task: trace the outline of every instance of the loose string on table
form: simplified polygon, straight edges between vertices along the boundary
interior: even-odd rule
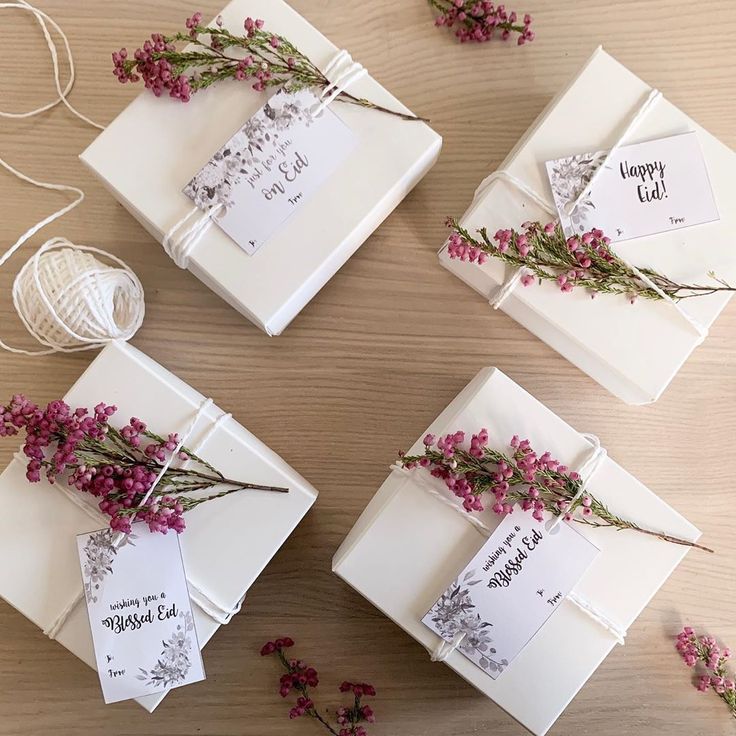
[[[225,206],[221,203],[203,211],[195,205],[171,227],[164,235],[162,243],[165,252],[179,268],[187,269],[193,252],[211,226],[225,212]],[[323,74],[331,83],[323,89],[320,98],[321,102],[312,109],[312,115],[318,117],[344,92],[356,82],[369,74],[361,64],[354,62],[347,50],[339,50],[325,68]]]
[[[571,214],[585,197],[587,197],[614,154],[619,150],[629,136],[655,106],[662,97],[660,90],[652,89],[646,98],[630,118],[625,127],[594,172],[590,180],[564,208],[567,215]],[[496,180],[505,181],[530,199],[548,214],[557,217],[557,209],[549,199],[507,170],[500,169],[487,176],[476,190],[474,201],[478,202]],[[652,290],[663,300],[675,308],[698,335],[700,344],[708,334],[708,328],[703,325],[685,309],[681,304],[662,289],[649,277],[635,266],[619,255],[618,256],[642,283]],[[524,273],[524,267],[519,267],[494,292],[488,302],[494,310],[499,309],[519,284]]]
[[[189,597],[203,612],[220,625],[226,625],[241,609],[245,595],[240,599],[234,607],[224,606],[216,602],[187,578]],[[139,509],[146,503],[188,440],[201,418],[205,416],[207,411],[213,404],[212,399],[205,399],[201,403],[186,429],[181,435],[177,448],[171,453],[167,462],[162,465],[157,477],[147,493],[139,504]],[[104,516],[95,508],[84,500],[79,493],[61,483],[57,483],[52,486],[67,498],[96,522],[106,526],[110,520]],[[69,617],[84,597],[84,589],[80,587],[50,625],[43,631],[48,638],[55,639]],[[192,452],[198,455],[222,423],[230,419],[232,414],[222,413],[209,426],[204,436],[191,447]],[[113,545],[118,548],[125,539],[126,534],[118,532],[113,539]],[[19,451],[14,458],[25,465],[27,459]],[[190,461],[186,460],[184,466]]]
[[[12,290],[14,308],[29,333],[43,348],[39,350],[28,350],[11,346],[0,339],[0,347],[12,353],[35,356],[95,349],[113,340],[131,338],[142,324],[145,310],[142,284],[130,267],[119,258],[93,246],[79,246],[64,238],[53,238],[43,244],[17,275]],[[80,120],[100,130],[105,128],[77,110],[67,99],[75,83],[75,66],[67,36],[53,18],[25,0],[0,3],[0,10],[14,9],[30,13],[36,20],[44,36],[52,63],[57,98],[32,110],[17,112],[0,110],[0,117],[11,119],[24,119],[39,115],[61,104]],[[30,177],[0,157],[0,166],[21,181],[46,190],[72,193],[74,197],[72,201],[39,221],[20,236],[13,245],[0,256],[0,268],[31,238],[42,228],[66,214],[82,203],[85,197],[84,192],[76,186],[41,181]],[[69,70],[69,79],[62,89],[60,74],[59,55],[49,27],[61,38]]]
[[[425,474],[412,471],[395,462],[390,469],[409,477],[425,492],[460,515],[487,539],[493,532],[483,521],[469,513],[451,498],[436,487]],[[572,512],[584,493],[586,485],[600,468],[607,458],[607,452],[596,435],[586,433],[581,435],[592,445],[588,455],[578,470],[581,480],[578,491],[568,507],[567,512]],[[571,591],[566,599],[612,635],[619,644],[624,644],[626,631],[617,625],[607,616],[578,593]],[[435,648],[428,648],[432,661],[444,662],[462,643],[465,637],[465,633],[459,632],[451,641],[441,640]],[[547,522],[546,528],[550,534],[554,534],[557,527],[564,519],[564,514],[560,513],[556,518]]]

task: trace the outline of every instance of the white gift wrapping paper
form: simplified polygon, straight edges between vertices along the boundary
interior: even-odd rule
[[[187,527],[180,539],[200,646],[204,645],[221,625],[198,606],[192,584],[224,611],[234,610],[252,583],[316,500],[316,490],[233,418],[221,421],[197,453],[228,477],[255,483],[289,487],[289,494],[247,490],[203,504],[185,515]],[[59,490],[44,480],[31,486],[25,478],[25,464],[15,457],[0,477],[0,556],[14,563],[0,566],[0,596],[45,631],[51,626],[82,585],[75,536],[103,527]],[[67,404],[91,408],[101,401],[119,406],[113,421],[126,423],[131,416],[140,417],[155,433],[185,432],[205,397],[144,354],[125,343],[111,343],[100,354],[65,396]],[[86,607],[82,599],[56,635],[56,639],[94,669],[95,662]],[[187,444],[194,447],[208,432],[223,411],[212,404],[197,421]],[[150,712],[164,699],[166,693],[136,699]]]
[[[463,515],[430,495],[420,482],[429,482],[447,497],[458,501],[424,469],[408,474],[393,469],[333,558],[333,571],[429,650],[434,650],[441,640],[420,620],[487,539]],[[497,680],[493,680],[457,650],[450,655],[447,664],[537,736],[545,734],[617,642],[611,633],[566,600]],[[513,434],[529,439],[538,453],[549,450],[553,456],[574,468],[586,460],[592,450],[589,441],[496,368],[483,369],[426,431],[439,435],[460,429],[471,434],[486,426],[491,447],[506,448]],[[622,630],[628,629],[689,549],[631,531],[595,529],[578,524],[574,527],[602,550],[574,590]],[[605,459],[586,487],[614,513],[646,527],[696,541],[700,532],[610,458]],[[488,509],[479,516],[493,529],[501,519]],[[421,438],[407,452],[420,455],[424,449]]]
[[[593,301],[584,288],[563,295],[553,283],[518,286],[502,305],[505,312],[626,403],[643,404],[657,400],[701,339],[672,304],[641,299],[632,306],[626,298],[601,294]],[[571,83],[545,109],[500,166],[547,199],[553,199],[544,162],[573,154],[609,149],[623,133],[626,123],[647,98],[651,88],[602,49],[598,49]],[[659,100],[624,141],[625,145],[696,130],[720,214],[720,221],[614,244],[615,251],[634,265],[651,267],[677,280],[708,284],[708,270],[731,282],[736,281],[736,210],[730,205],[736,195],[736,155],[665,98]],[[519,228],[525,220],[549,221],[555,219],[508,182],[497,180],[477,196],[460,223],[472,232],[485,225],[491,234],[500,228]],[[512,270],[493,257],[483,267],[450,259],[445,246],[440,251],[440,263],[488,299],[492,298]],[[727,293],[685,300],[681,305],[704,326],[709,328],[729,300]]]
[[[332,176],[279,229],[255,255],[249,257],[214,223],[193,251],[188,270],[268,334],[278,335],[404,198],[433,165],[439,155],[442,139],[426,124],[336,101],[330,108],[356,133],[358,145]],[[266,94],[253,91],[248,83],[227,81],[195,95],[187,105],[166,97],[156,98],[147,90],[134,100],[81,155],[81,160],[98,175],[107,188],[159,242],[194,205],[181,190],[212,156],[267,100]],[[222,12],[225,27],[241,35],[246,16],[265,19],[267,29],[286,37],[323,70],[339,49],[282,0],[234,0]],[[349,87],[351,93],[400,112],[410,112],[369,75]]]

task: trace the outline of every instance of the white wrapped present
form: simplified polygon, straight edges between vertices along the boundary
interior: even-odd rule
[[[202,407],[205,397],[138,350],[123,342],[108,345],[64,397],[72,407],[91,407],[102,401],[119,406],[113,421],[127,422],[131,416],[142,418],[155,433],[182,432],[197,418],[186,444],[226,476],[252,483],[288,487],[288,494],[246,490],[200,505],[186,515],[187,527],[180,539],[199,642],[202,647],[239,609],[245,593],[313,504],[317,494],[314,488],[231,416],[210,403]],[[95,499],[70,489],[62,482],[29,484],[25,476],[25,460],[19,453],[0,476],[0,501],[5,509],[0,522],[0,554],[15,562],[0,569],[0,596],[93,668],[95,664],[89,621],[81,593],[81,578],[76,535],[107,527],[109,519],[96,512]],[[138,698],[138,702],[150,712],[160,703],[166,693]]]
[[[248,255],[219,226],[210,227],[185,259],[190,272],[270,335],[279,334],[426,174],[439,156],[442,140],[427,124],[337,101],[328,108],[354,133],[357,143],[347,157],[254,255]],[[184,242],[175,226],[193,210],[192,201],[181,191],[231,136],[266,103],[267,95],[253,91],[248,83],[228,81],[197,93],[187,104],[143,91],[81,155],[81,159],[155,239],[176,251]],[[233,0],[221,13],[225,28],[241,36],[245,17],[263,18],[267,29],[287,38],[321,70],[326,70],[339,49],[282,0]],[[410,112],[372,77],[365,75],[349,86],[350,93],[402,113]]]
[[[459,651],[452,651],[445,661],[456,672],[498,704],[531,732],[540,736],[548,730],[687,553],[688,548],[637,532],[591,527],[570,522],[601,551],[570,594],[497,679],[493,679]],[[356,523],[333,558],[333,571],[435,655],[442,650],[443,640],[422,622],[422,618],[483,545],[500,520],[489,508],[479,514],[468,514],[443,483],[423,469],[407,470],[395,467]],[[476,432],[485,427],[489,432],[489,447],[505,451],[513,434],[529,439],[538,453],[546,450],[573,469],[591,458],[591,438],[576,431],[497,369],[482,370],[427,430],[437,436],[457,431]],[[700,531],[599,450],[596,470],[585,487],[616,515],[646,528],[695,542]],[[423,454],[424,448],[420,438],[406,454]],[[513,514],[527,514],[517,507]]]
[[[599,48],[573,80],[552,100],[496,171],[482,184],[460,224],[472,233],[485,226],[491,234],[504,227],[519,230],[523,221],[538,220],[545,223],[555,219],[553,197],[545,166],[546,162],[577,154],[609,150],[618,143],[631,144],[694,131],[699,142],[720,217],[718,221],[614,243],[615,252],[635,267],[649,267],[681,283],[714,283],[707,274],[714,270],[720,278],[733,282],[736,278],[736,258],[732,244],[736,235],[736,213],[730,205],[736,191],[736,155],[661,95],[652,94],[651,87]],[[601,295],[593,301],[583,288],[564,295],[554,283],[500,290],[513,277],[512,269],[493,257],[483,266],[451,259],[446,246],[440,250],[440,263],[557,351],[628,404],[643,404],[657,400],[729,300],[730,293],[719,293],[677,302],[639,300],[634,306],[623,296]]]

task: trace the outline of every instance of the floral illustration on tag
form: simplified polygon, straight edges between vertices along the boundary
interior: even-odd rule
[[[116,534],[113,529],[107,528],[98,532],[91,534],[84,547],[85,560],[83,570],[83,577],[85,597],[88,603],[96,603],[98,599],[98,593],[105,577],[113,572],[112,564],[119,549],[127,544],[132,544],[131,540],[136,538],[132,533],[121,539],[117,546],[114,542]]]
[[[455,580],[431,608],[428,615],[435,626],[437,633],[444,639],[451,642],[461,635],[458,649],[475,661],[481,668],[490,672],[501,673],[508,664],[506,658],[496,662],[492,657],[497,651],[491,645],[493,641],[488,630],[494,624],[482,620],[473,601],[470,588],[482,582],[483,580],[476,578],[476,570],[470,570],[460,579]]]
[[[593,176],[605,158],[605,152],[579,154],[557,160],[550,168],[550,181],[556,206],[562,213],[567,205],[575,200],[590,182]],[[581,232],[585,230],[588,219],[595,207],[590,191],[578,204],[571,214],[566,216],[569,225],[574,229]]]
[[[217,151],[209,162],[187,185],[183,191],[201,209],[208,211],[216,207],[225,211],[236,205],[232,195],[235,187],[243,181],[243,177],[249,175],[249,169],[259,165],[270,166],[271,162],[264,155],[264,149],[290,144],[287,137],[281,137],[284,132],[297,123],[310,127],[314,120],[312,112],[314,96],[303,92],[294,94],[279,92],[236,133],[224,146]]]
[[[163,649],[159,658],[156,663],[150,671],[140,668],[140,674],[136,676],[138,680],[145,681],[147,685],[157,687],[171,687],[184,682],[191,666],[192,633],[194,629],[194,621],[190,611],[179,613],[179,624],[177,624],[176,630],[168,640],[162,642]]]

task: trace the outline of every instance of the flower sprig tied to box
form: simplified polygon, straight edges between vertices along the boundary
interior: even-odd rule
[[[150,431],[145,422],[135,417],[120,430],[109,424],[118,407],[100,403],[91,411],[82,407],[72,409],[62,400],[52,401],[43,409],[22,395],[15,395],[7,405],[0,407],[0,436],[12,436],[25,431],[23,452],[28,458],[26,477],[32,483],[40,482],[42,470],[49,482],[55,483],[65,474],[67,484],[78,491],[101,499],[98,504],[100,511],[110,517],[110,528],[128,535],[133,522],[144,521],[152,532],[167,533],[170,529],[180,534],[185,528],[184,513],[205,502],[247,489],[288,493],[288,488],[249,483],[229,479],[184,444],[178,433],[169,433],[167,439]],[[198,468],[172,466],[173,459],[195,463]],[[229,487],[203,497],[189,495],[201,491],[211,491],[222,486]]]
[[[272,88],[281,88],[290,93],[309,88],[323,89],[323,101],[315,112],[317,114],[335,99],[394,115],[406,120],[423,120],[415,115],[392,110],[349,93],[347,87],[367,73],[363,67],[348,60],[346,52],[340,52],[324,73],[285,36],[265,30],[265,21],[248,17],[243,21],[245,35],[236,35],[224,27],[222,17],[218,16],[214,25],[202,25],[202,12],[195,12],[185,23],[187,31],[168,36],[155,32],[130,58],[126,48],[112,54],[114,75],[122,83],[143,81],[146,87],[157,97],[168,91],[169,97],[188,103],[192,94],[228,79],[249,82],[255,91],[262,92]],[[175,45],[185,41],[189,46],[180,50]],[[333,81],[327,76],[339,69]]]
[[[650,300],[679,300],[722,292],[735,292],[735,288],[712,272],[708,274],[715,282],[710,284],[684,284],[649,268],[638,269],[625,261],[612,250],[610,238],[597,228],[579,235],[566,236],[559,221],[550,222],[544,225],[538,222],[526,222],[522,224],[523,231],[500,229],[491,237],[486,228],[479,228],[475,237],[454,218],[448,218],[447,225],[452,230],[446,249],[450,258],[482,265],[490,258],[495,258],[518,269],[520,284],[525,287],[546,281],[555,282],[563,293],[570,293],[576,288],[584,288],[593,299],[599,294],[616,294],[626,296],[633,305],[639,297]]]
[[[566,522],[574,521],[594,528],[610,528],[618,530],[630,530],[676,544],[713,552],[713,550],[694,541],[652,530],[612,513],[603,502],[587,491],[583,473],[571,469],[556,459],[548,451],[538,456],[528,440],[514,435],[509,443],[510,454],[488,447],[489,437],[488,429],[482,429],[472,436],[468,447],[463,447],[467,434],[460,430],[438,437],[428,433],[423,439],[425,454],[399,457],[401,466],[409,470],[424,468],[433,476],[442,480],[450,491],[461,500],[464,510],[470,513],[484,511],[484,496],[491,496],[494,500],[491,510],[502,516],[511,515],[517,507],[530,513],[537,522],[543,522],[547,512]]]

